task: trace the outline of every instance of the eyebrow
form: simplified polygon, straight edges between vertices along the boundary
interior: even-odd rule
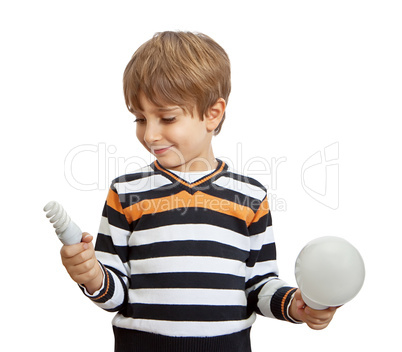
[[[170,107],[159,107],[156,109],[154,109],[158,112],[168,112],[176,110],[182,109],[181,107],[177,106],[174,106]],[[143,111],[139,110],[131,109],[131,112],[134,114],[143,114]]]
[[[158,111],[163,112],[167,112],[179,109],[182,109],[178,106],[174,106],[172,107],[161,107],[157,109]]]

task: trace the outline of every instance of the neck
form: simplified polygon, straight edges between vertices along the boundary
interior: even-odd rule
[[[181,172],[191,172],[204,171],[215,170],[218,165],[218,161],[214,158],[210,160],[206,159],[203,159],[195,160],[190,163],[188,163],[184,164],[172,169],[173,170]]]
[[[216,169],[218,165],[218,161],[216,160],[211,146],[205,156],[201,156],[199,157],[179,165],[173,168],[170,169],[172,170],[182,172],[188,172],[207,171]]]

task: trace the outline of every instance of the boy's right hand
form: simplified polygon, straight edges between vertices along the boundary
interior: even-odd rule
[[[99,263],[96,258],[93,243],[92,244],[93,237],[87,233],[83,233],[82,242],[74,245],[65,245],[61,248],[60,255],[61,253],[62,262],[70,276],[76,283],[84,285],[89,293],[92,294],[102,287],[103,279],[103,273]]]

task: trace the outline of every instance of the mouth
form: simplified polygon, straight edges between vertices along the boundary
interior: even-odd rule
[[[160,155],[168,151],[172,146],[168,146],[170,147],[156,148],[152,148],[153,153],[156,155]]]

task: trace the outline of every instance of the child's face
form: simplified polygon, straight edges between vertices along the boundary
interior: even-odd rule
[[[201,120],[196,112],[192,116],[181,108],[177,106],[166,106],[160,107],[155,105],[151,102],[141,93],[140,101],[143,111],[135,112],[137,125],[136,134],[138,139],[150,153],[154,155],[162,166],[168,169],[183,171],[193,171],[210,170],[216,167],[216,161],[213,154],[211,145],[212,133],[207,125],[206,119]]]

